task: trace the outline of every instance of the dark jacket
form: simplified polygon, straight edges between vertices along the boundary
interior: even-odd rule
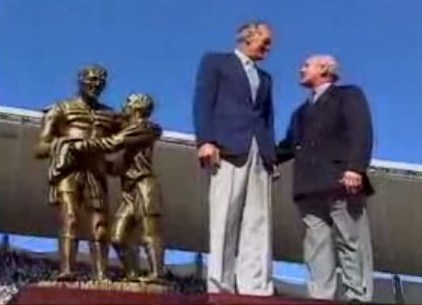
[[[285,139],[278,144],[277,151],[277,156],[279,163],[294,158],[294,180],[293,184],[294,196],[297,199],[302,196],[319,193],[342,190],[342,186],[339,182],[344,172],[348,170],[357,172],[363,175],[364,186],[363,190],[366,195],[371,195],[374,191],[366,174],[367,168],[370,162],[373,142],[373,133],[370,113],[367,101],[361,89],[356,86],[337,86],[331,85],[315,103],[306,102],[297,109],[292,116]]]
[[[270,166],[274,164],[276,160],[275,149],[273,107],[272,100],[272,82],[269,74],[258,68],[260,83],[255,101],[252,102],[250,86],[245,72],[241,62],[234,53],[210,53],[203,56],[197,75],[193,111],[195,131],[198,145],[209,142],[215,144],[221,149],[223,157],[233,157],[241,163],[246,161],[249,151],[252,137],[256,138],[260,153],[265,163]]]

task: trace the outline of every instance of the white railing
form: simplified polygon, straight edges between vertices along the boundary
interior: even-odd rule
[[[422,177],[422,164],[390,161],[385,160],[373,159],[371,162],[371,166],[372,170],[381,171],[386,173],[400,175],[400,176],[417,177]],[[21,123],[38,124],[40,123],[42,116],[42,112],[38,111],[7,106],[0,106],[0,120],[4,120]],[[194,145],[195,137],[193,134],[184,133],[173,131],[163,131],[163,140],[167,142],[171,142],[183,144],[191,146]]]

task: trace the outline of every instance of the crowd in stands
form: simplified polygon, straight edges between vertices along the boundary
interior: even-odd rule
[[[29,253],[10,250],[5,252],[0,251],[0,304],[6,304],[11,301],[21,288],[28,284],[43,281],[50,281],[54,279],[58,271],[58,262],[53,260],[36,258]],[[167,271],[166,277],[169,283],[173,286],[175,291],[184,294],[200,294],[205,293],[205,284],[203,280],[196,277],[194,275],[181,277],[176,275],[170,271]],[[78,264],[77,267],[80,281],[88,281],[91,270],[89,264]],[[109,275],[112,280],[118,280],[120,276],[120,268],[110,268]]]

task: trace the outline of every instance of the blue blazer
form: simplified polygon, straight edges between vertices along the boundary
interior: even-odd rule
[[[272,98],[272,83],[271,76],[266,72],[258,68],[260,83],[255,101],[252,101],[251,90],[246,73],[239,58],[233,53],[208,53],[202,59],[197,74],[193,108],[194,125],[198,145],[205,143],[214,143],[221,149],[222,157],[228,160],[235,160],[241,164],[247,160],[252,138],[255,137],[258,145],[259,151],[266,165],[271,167],[276,161],[274,131],[274,118]]]

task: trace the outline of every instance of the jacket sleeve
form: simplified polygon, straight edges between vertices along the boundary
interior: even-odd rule
[[[294,158],[295,156],[295,147],[294,130],[296,123],[297,110],[292,116],[290,120],[289,126],[288,126],[285,138],[278,143],[277,148],[277,161],[278,163],[282,163],[290,160]]]
[[[348,156],[346,160],[347,164],[347,170],[364,173],[369,165],[371,158],[373,142],[373,130],[371,117],[368,103],[364,94],[360,88],[355,86],[351,86],[343,90],[344,98],[342,102],[343,117],[345,121],[346,131],[350,145]]]
[[[272,80],[271,76],[268,76],[269,82],[269,91],[268,95],[269,97],[268,99],[267,122],[270,133],[270,136],[272,141],[275,141],[275,132],[274,113],[274,109],[272,89]]]
[[[213,109],[216,101],[218,88],[218,71],[216,65],[216,54],[207,54],[202,58],[196,77],[196,81],[194,94],[193,109],[194,126],[198,146],[199,146],[205,143],[213,143],[217,140],[214,137],[212,124],[213,120]]]

